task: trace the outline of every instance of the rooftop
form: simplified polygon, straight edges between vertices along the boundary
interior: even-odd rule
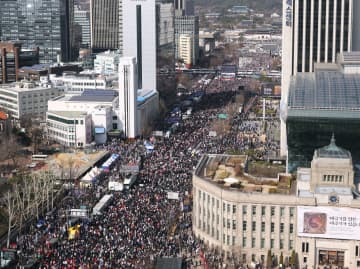
[[[224,155],[210,154],[208,155],[204,155],[200,161],[195,171],[195,175],[215,184],[223,188],[237,189],[242,192],[255,192],[271,194],[271,193],[286,194],[293,194],[292,181],[291,175],[283,174],[277,174],[276,178],[265,177],[260,175],[256,176],[252,174],[248,174],[245,167],[247,166],[248,159],[246,155]]]
[[[326,158],[345,159],[351,159],[351,153],[347,150],[337,146],[335,142],[335,139],[334,134],[333,134],[329,145],[323,147],[315,150],[314,157],[319,158]]]
[[[87,115],[87,113],[86,112],[78,111],[48,111],[48,113],[50,113],[54,115],[57,115],[61,117],[70,118],[76,118],[81,117],[85,115]]]
[[[327,119],[360,119],[360,74],[347,74],[337,71],[327,71],[318,71],[314,73],[299,73],[291,79],[288,101],[288,110],[287,117],[289,118],[293,117]]]
[[[82,94],[80,95],[70,96],[68,97],[68,101],[79,102],[111,102],[118,96],[118,92],[114,90],[84,90]]]
[[[37,90],[54,89],[54,87],[49,88],[48,85],[49,84],[41,84],[37,82],[23,81],[19,81],[21,82],[15,82],[7,84],[4,84],[0,85],[0,89],[7,90],[14,92],[18,92],[33,91]]]

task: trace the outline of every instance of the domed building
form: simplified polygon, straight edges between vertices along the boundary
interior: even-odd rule
[[[279,174],[277,178],[256,177],[241,171],[249,161],[247,156],[217,155],[203,155],[193,174],[193,230],[196,236],[204,241],[209,247],[217,249],[227,255],[239,257],[243,264],[261,264],[266,265],[266,259],[269,249],[273,257],[273,265],[278,265],[282,254],[284,258],[284,266],[289,265],[292,261],[291,256],[296,254],[296,261],[298,268],[324,268],[329,266],[343,268],[356,269],[360,267],[360,203],[358,191],[354,184],[354,169],[350,152],[337,146],[333,136],[329,145],[315,150],[310,168],[297,168],[296,179],[286,174]]]

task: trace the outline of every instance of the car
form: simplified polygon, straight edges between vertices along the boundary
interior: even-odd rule
[[[26,165],[28,166],[26,167],[31,168],[35,168],[37,165],[38,164],[34,162]]]

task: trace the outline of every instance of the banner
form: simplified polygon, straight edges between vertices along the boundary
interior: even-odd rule
[[[179,200],[179,193],[177,192],[167,192],[167,199]]]
[[[339,239],[360,240],[360,209],[335,207],[300,207],[297,208],[297,228],[298,236],[328,238]]]

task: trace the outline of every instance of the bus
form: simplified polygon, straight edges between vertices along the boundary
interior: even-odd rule
[[[112,194],[105,194],[98,203],[94,206],[93,211],[93,215],[101,215],[104,208],[105,209],[107,207],[111,200],[113,196]]]
[[[48,155],[42,154],[35,154],[37,155],[32,155],[32,161],[45,161],[47,159]]]

